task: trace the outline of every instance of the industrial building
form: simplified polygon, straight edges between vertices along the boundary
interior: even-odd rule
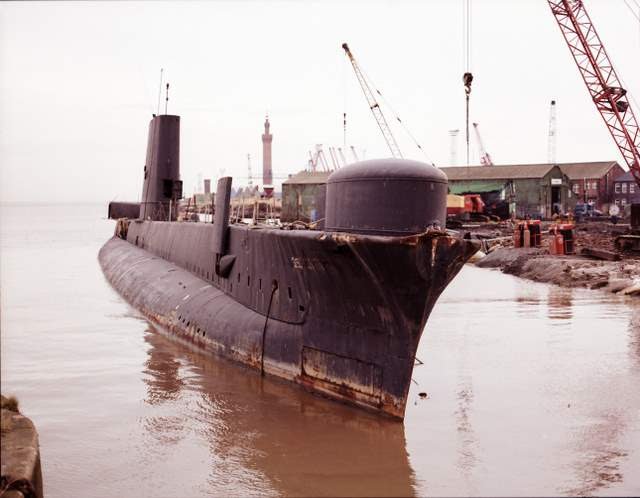
[[[557,164],[530,164],[528,165],[508,165],[453,167],[441,168],[448,177],[450,193],[458,195],[467,194],[482,194],[487,204],[503,201],[509,204],[509,214],[518,217],[548,218],[557,213],[567,212],[575,203],[575,199],[570,189],[570,179]]]
[[[614,200],[614,179],[624,171],[616,161],[580,163],[442,167],[449,180],[449,193],[458,195],[469,194],[481,194],[487,206],[506,203],[504,214],[517,217],[550,218],[556,213],[566,213],[572,211],[577,202],[588,202],[604,212]],[[330,172],[317,172],[303,171],[289,177],[283,184],[282,219],[288,222],[298,220],[307,222],[316,221],[323,217],[325,185]],[[622,187],[622,183],[634,183],[629,173],[629,179],[620,181],[618,188],[618,203],[622,202],[622,188],[627,193],[632,187]],[[626,203],[632,202],[626,197]]]
[[[625,172],[616,161],[574,163],[455,167],[442,168],[449,178],[450,194],[481,194],[486,197],[491,193],[510,203],[510,213],[518,217],[527,215],[544,218],[552,216],[555,212],[568,212],[579,202],[591,203],[596,209],[605,211],[613,201],[614,187],[614,178]]]
[[[331,172],[321,171],[316,172],[308,171],[302,171],[294,175],[289,175],[289,178],[282,183],[282,204],[281,221],[285,222],[302,221],[306,223],[318,221],[324,219],[324,211],[326,192],[326,182]]]

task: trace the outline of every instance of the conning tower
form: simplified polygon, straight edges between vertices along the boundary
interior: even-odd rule
[[[144,172],[144,179],[139,218],[160,221],[177,220],[178,202],[182,197],[182,183],[180,179],[179,154],[180,136],[180,117],[175,115],[165,115],[154,116],[149,125],[148,142]]]

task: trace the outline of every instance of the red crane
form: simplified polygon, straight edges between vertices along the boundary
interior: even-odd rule
[[[622,86],[602,43],[587,13],[582,0],[547,0],[591,96],[636,181],[640,187],[640,127],[629,104],[624,98],[627,92]]]

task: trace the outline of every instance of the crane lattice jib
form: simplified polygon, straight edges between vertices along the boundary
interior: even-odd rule
[[[478,127],[478,123],[473,123],[475,133],[478,144],[480,155],[480,161],[481,165],[486,166],[493,166],[494,164],[489,154],[486,150],[483,143]]]
[[[345,42],[342,46],[352,65],[357,78],[364,93],[369,106],[383,135],[386,142],[394,158],[403,158],[402,154],[386,120],[374,95],[350,50]]]
[[[640,128],[633,111],[624,97],[627,91],[622,87],[611,62],[599,37],[586,11],[582,0],[547,0],[593,100],[633,175],[636,181],[640,186]]]

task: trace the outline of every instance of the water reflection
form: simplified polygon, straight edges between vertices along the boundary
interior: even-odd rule
[[[629,353],[632,359],[632,363],[636,368],[640,369],[640,305],[637,305],[632,308],[631,316],[628,327],[630,340],[629,349]]]
[[[539,315],[541,298],[538,292],[534,289],[524,287],[519,289],[516,298],[515,296],[516,311],[519,316],[523,318],[534,318]]]
[[[457,398],[458,405],[455,413],[457,424],[457,430],[460,441],[459,446],[459,450],[458,467],[468,482],[477,463],[476,450],[476,439],[470,417],[474,396],[473,391],[472,380],[470,376],[466,376],[461,382],[458,387]]]
[[[150,378],[146,381],[148,401],[166,404],[175,413],[168,417],[146,417],[142,426],[155,438],[166,438],[168,433],[194,439],[208,448],[208,477],[200,486],[205,494],[269,494],[269,488],[279,495],[290,496],[414,496],[414,474],[409,464],[403,424],[377,417],[334,402],[330,402],[291,387],[288,383],[261,377],[255,372],[191,349],[151,330],[144,338],[149,345],[146,373]],[[181,403],[170,403],[179,395]]]
[[[620,464],[627,454],[620,446],[619,439],[626,429],[626,423],[624,417],[618,414],[612,413],[603,415],[583,430],[579,431],[575,436],[575,443],[577,447],[575,452],[578,457],[573,465],[577,486],[565,491],[569,496],[590,496],[612,485],[623,481],[623,475],[620,468]]]
[[[575,455],[573,465],[575,485],[565,491],[568,495],[587,496],[598,494],[618,483],[626,481],[623,469],[629,456],[627,436],[630,424],[636,423],[638,412],[618,404],[621,396],[625,397],[631,406],[640,407],[640,393],[637,389],[637,385],[629,381],[628,373],[625,368],[615,369],[608,368],[609,372],[601,378],[595,376],[593,383],[588,387],[594,391],[584,399],[592,401],[584,406],[585,423],[573,431],[571,453]],[[634,302],[629,302],[630,308],[628,329],[630,341],[628,352],[633,359],[629,368],[637,367],[640,362],[640,307]]]
[[[143,380],[147,386],[147,397],[146,402],[152,405],[156,405],[165,401],[175,400],[184,386],[184,382],[179,375],[180,365],[171,351],[162,351],[154,350],[153,354],[150,352],[143,371],[144,375]]]
[[[553,286],[549,286],[548,295],[548,317],[553,325],[558,325],[560,324],[554,320],[570,320],[573,316],[572,301],[573,303],[573,290],[569,288],[564,288],[552,285]]]

